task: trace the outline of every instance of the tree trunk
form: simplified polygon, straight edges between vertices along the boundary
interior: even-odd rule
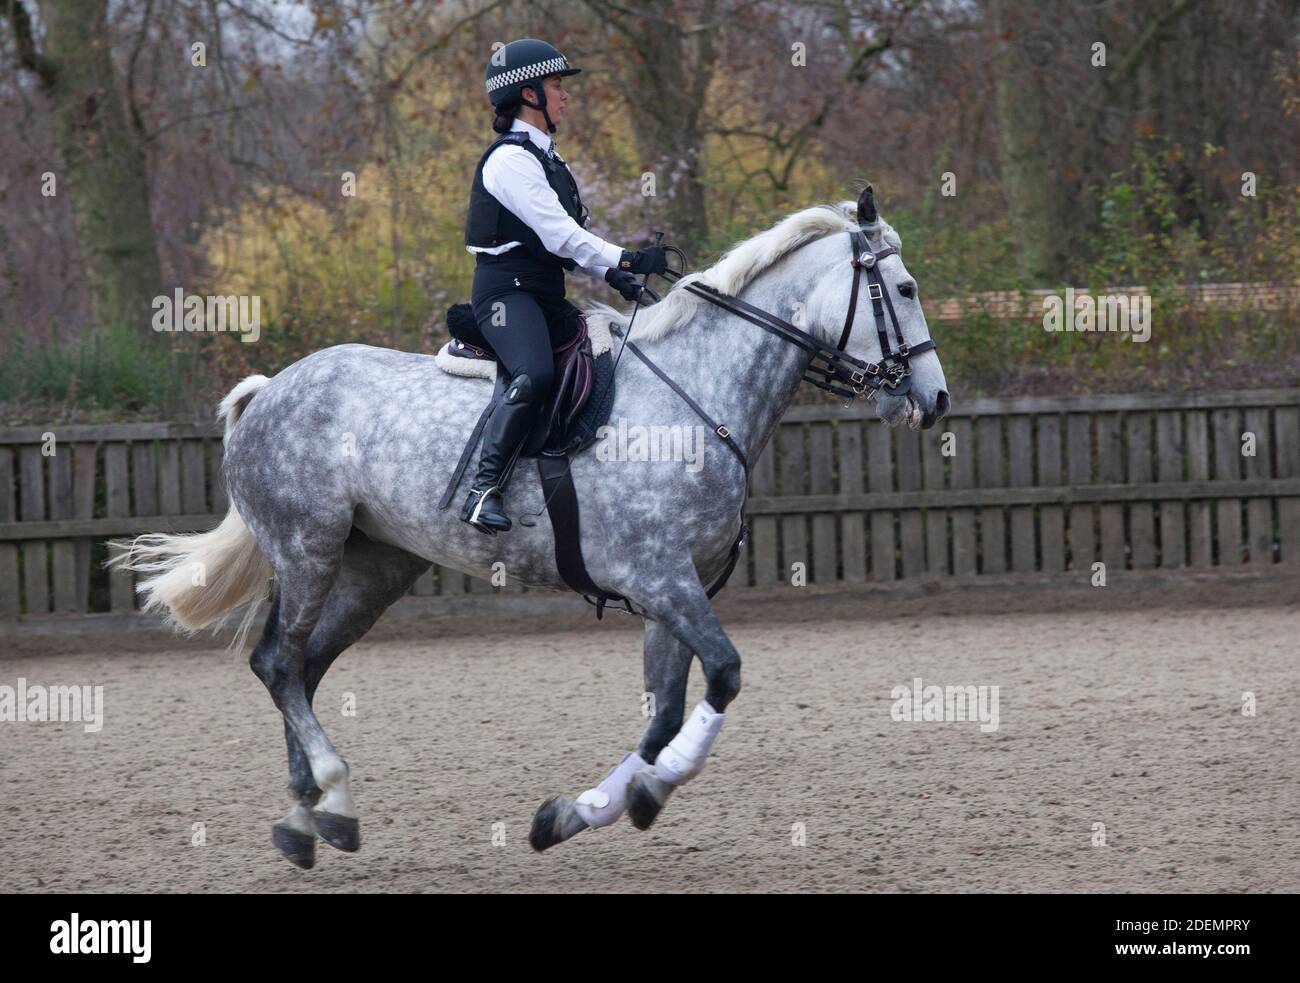
[[[678,245],[684,246],[689,252],[708,239],[708,226],[704,180],[703,138],[699,124],[714,62],[710,31],[695,32],[689,40],[680,28],[672,4],[662,0],[645,0],[639,8],[651,15],[642,22],[633,42],[641,61],[631,63],[626,92],[640,156],[655,176],[662,216]],[[701,16],[706,19],[713,14],[714,4],[704,3]]]
[[[63,172],[58,175],[58,192],[69,194],[94,317],[100,326],[116,322],[137,327],[150,337],[151,300],[162,287],[156,240],[150,214],[145,157],[125,119],[112,62],[106,18],[107,4],[99,0],[41,0],[40,7],[47,31],[41,78],[54,114],[63,161]]]
[[[1059,278],[1064,260],[1060,244],[1056,240],[1056,177],[1047,112],[1038,75],[1050,57],[1050,34],[1039,29],[1031,5],[1010,0],[992,0],[993,32],[1001,54],[996,81],[996,100],[1000,122],[1003,181],[1022,274],[1035,285],[1045,285]]]

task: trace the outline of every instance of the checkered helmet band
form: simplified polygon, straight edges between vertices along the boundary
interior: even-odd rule
[[[529,65],[506,70],[486,80],[486,87],[489,94],[503,87],[570,70],[567,59],[562,55]]]

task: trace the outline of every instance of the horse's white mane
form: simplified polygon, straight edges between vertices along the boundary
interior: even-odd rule
[[[684,325],[695,315],[698,305],[709,302],[682,288],[697,280],[733,297],[764,271],[801,246],[830,234],[859,228],[855,202],[843,202],[813,206],[787,216],[771,228],[737,244],[721,256],[715,266],[688,275],[677,281],[660,302],[642,310],[638,318],[637,339],[647,341],[663,337]],[[605,326],[611,324],[625,329],[629,317],[605,304],[596,302],[585,312],[589,323],[598,320]],[[894,228],[878,217],[877,222],[861,227],[873,242],[880,240],[901,250],[901,241]]]

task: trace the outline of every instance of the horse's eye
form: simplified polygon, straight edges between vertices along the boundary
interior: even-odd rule
[[[916,292],[916,286],[915,282],[907,282],[899,285],[898,290],[901,295],[909,299],[915,298]]]

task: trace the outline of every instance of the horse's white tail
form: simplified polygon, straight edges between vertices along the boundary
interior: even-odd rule
[[[222,523],[208,532],[184,535],[158,533],[141,535],[129,543],[113,543],[121,552],[110,561],[110,566],[153,575],[137,585],[136,591],[144,596],[143,612],[166,612],[168,624],[189,635],[209,625],[220,628],[233,610],[245,608],[230,648],[237,649],[243,645],[252,626],[259,603],[268,596],[272,567],[232,504]],[[256,374],[243,380],[221,401],[218,417],[224,419],[226,441],[250,400],[270,379]]]

